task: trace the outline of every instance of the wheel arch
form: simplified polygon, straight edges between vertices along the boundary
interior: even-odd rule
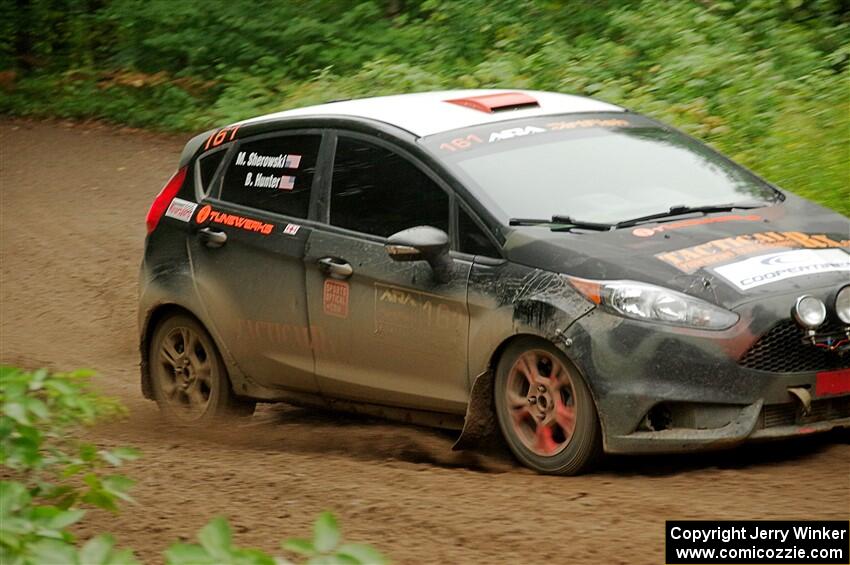
[[[501,341],[490,355],[486,370],[475,377],[471,389],[462,432],[451,449],[458,450],[471,448],[498,433],[493,392],[496,369],[506,349],[511,345],[523,339],[532,339],[551,344],[564,354],[567,360],[586,383],[597,412],[599,407],[596,391],[564,346],[563,344],[537,333],[523,332],[510,335]],[[605,439],[605,426],[604,419],[600,416],[599,421],[602,428],[603,442]]]
[[[221,351],[220,345],[216,342],[215,338],[200,318],[193,312],[184,306],[174,303],[161,303],[150,309],[147,314],[141,329],[139,350],[141,361],[140,365],[141,371],[141,387],[144,398],[154,400],[154,394],[151,379],[149,361],[149,349],[154,332],[161,322],[171,316],[181,314],[191,317],[207,330],[216,347]]]

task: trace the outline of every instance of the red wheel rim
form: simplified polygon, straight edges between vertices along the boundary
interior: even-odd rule
[[[541,350],[531,350],[521,354],[509,372],[505,394],[511,422],[516,435],[527,449],[540,456],[552,456],[566,449],[574,433],[577,409],[573,385],[569,372],[560,360],[548,352]]]

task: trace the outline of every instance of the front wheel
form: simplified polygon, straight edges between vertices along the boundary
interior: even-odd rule
[[[155,398],[163,414],[170,420],[184,423],[197,424],[232,416],[249,416],[253,414],[255,402],[233,396],[226,369],[212,338],[199,322],[189,316],[178,314],[165,319],[158,326],[154,332],[149,351],[149,367]]]
[[[595,404],[588,388],[580,374],[561,352],[549,343],[532,337],[512,343],[504,352],[497,367],[494,390],[496,413],[503,436],[514,455],[526,466],[541,473],[564,475],[574,475],[587,471],[600,457],[602,450],[602,437]]]

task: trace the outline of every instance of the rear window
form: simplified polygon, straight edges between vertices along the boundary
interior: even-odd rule
[[[201,193],[205,195],[209,194],[213,192],[211,184],[217,171],[227,152],[227,147],[207,154],[198,159],[197,170],[197,177]]]
[[[221,196],[223,200],[279,214],[303,218],[308,216],[310,193],[321,139],[321,135],[280,135],[242,143],[232,157],[224,178]]]

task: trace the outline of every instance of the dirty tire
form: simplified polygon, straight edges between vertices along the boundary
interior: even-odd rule
[[[176,314],[161,321],[154,332],[148,354],[151,381],[155,398],[163,415],[170,421],[198,425],[233,417],[249,417],[254,413],[255,402],[237,397],[232,392],[225,365],[211,336],[197,320],[184,314]]]
[[[495,408],[502,434],[510,449],[521,463],[541,474],[574,475],[590,470],[600,458],[602,451],[602,436],[596,408],[591,393],[578,371],[561,352],[550,343],[538,338],[523,338],[510,345],[502,354],[496,372],[494,387]]]

